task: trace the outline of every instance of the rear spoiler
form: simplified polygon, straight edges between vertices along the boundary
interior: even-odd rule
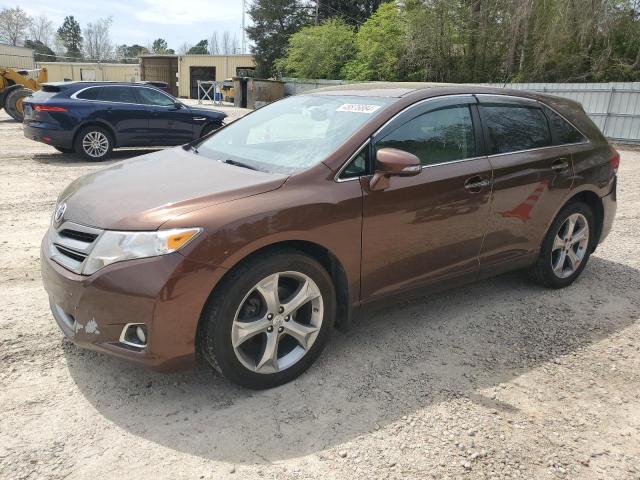
[[[70,81],[69,83],[59,82],[55,82],[57,83],[45,83],[41,84],[41,90],[45,92],[59,92],[64,90],[70,86],[71,85]]]

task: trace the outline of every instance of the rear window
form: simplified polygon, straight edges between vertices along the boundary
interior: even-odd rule
[[[554,144],[559,145],[577,143],[586,141],[585,137],[567,121],[554,111],[547,107],[543,107],[549,121],[553,136]]]
[[[83,90],[76,94],[76,98],[88,100],[97,100],[99,89],[97,88],[90,88]]]
[[[537,108],[517,106],[486,106],[481,106],[482,116],[489,134],[490,150],[491,154],[498,154],[543,147],[552,145],[551,136],[546,118],[541,109]]]
[[[133,88],[126,86],[107,86],[98,88],[99,92],[98,96],[98,100],[103,101],[115,102],[124,103],[136,103],[136,99],[133,92]]]

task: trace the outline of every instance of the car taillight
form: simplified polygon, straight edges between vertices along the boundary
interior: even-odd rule
[[[620,155],[618,151],[614,149],[613,150],[612,155],[609,160],[609,162],[612,168],[616,173],[618,169],[620,162]]]
[[[65,108],[57,106],[43,105],[36,105],[33,107],[35,111],[42,112],[64,112],[68,111]]]

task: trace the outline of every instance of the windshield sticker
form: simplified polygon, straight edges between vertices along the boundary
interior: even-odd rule
[[[371,114],[381,107],[378,105],[354,104],[344,104],[338,107],[336,111],[341,112],[351,112]]]

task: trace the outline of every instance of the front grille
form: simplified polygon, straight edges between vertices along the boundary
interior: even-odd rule
[[[101,234],[102,230],[95,228],[69,222],[65,222],[58,228],[51,227],[49,234],[50,255],[52,260],[66,268],[76,273],[81,274],[84,262],[93,249],[98,238]]]
[[[98,236],[98,234],[96,234],[74,230],[69,229],[65,229],[60,231],[60,236],[74,239],[80,241],[84,242],[89,243],[93,242]]]
[[[84,255],[77,253],[62,246],[57,244],[54,244],[58,251],[62,254],[66,256],[79,262],[83,262],[86,257],[86,255]]]

